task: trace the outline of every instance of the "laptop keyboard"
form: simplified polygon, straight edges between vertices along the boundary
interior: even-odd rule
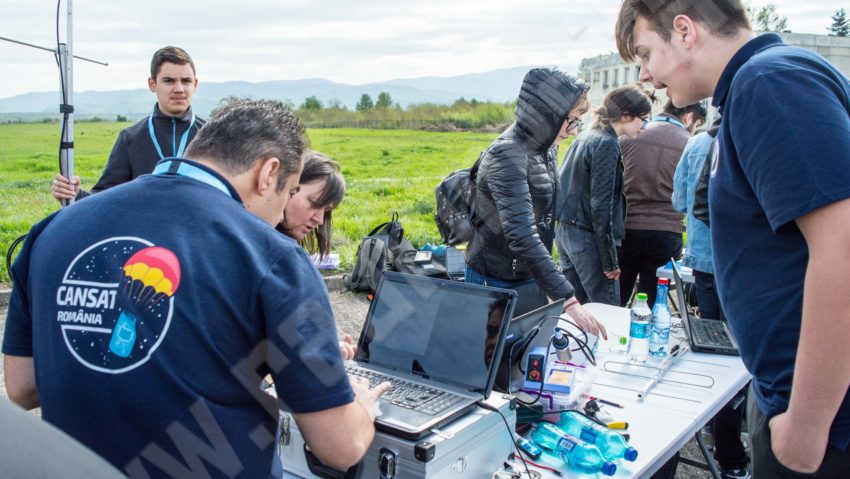
[[[383,402],[431,415],[436,415],[466,398],[449,392],[442,391],[423,385],[388,376],[372,371],[360,368],[355,365],[346,365],[346,370],[350,375],[363,378],[368,380],[370,389],[383,382],[391,382],[391,388],[379,399]]]
[[[690,323],[695,340],[700,344],[704,346],[712,346],[730,349],[734,349],[735,347],[728,337],[721,320],[692,320]]]

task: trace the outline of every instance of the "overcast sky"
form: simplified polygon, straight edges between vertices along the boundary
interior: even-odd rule
[[[151,54],[161,46],[172,44],[186,49],[195,61],[201,83],[237,80],[252,82],[287,79],[322,78],[353,84],[425,76],[449,76],[524,65],[556,65],[574,70],[582,58],[615,51],[613,29],[620,0],[416,0],[412,1],[384,0],[258,0],[183,2],[157,0],[131,1],[84,0],[74,2],[73,48],[76,55],[109,62],[108,68],[76,60],[74,91],[145,88]],[[51,54],[0,40],[0,98],[32,91],[57,91],[58,74]],[[56,41],[56,3],[42,0],[0,0],[0,36],[53,48]],[[825,34],[834,12],[845,5],[848,0],[819,0],[811,1],[773,0],[793,32]],[[64,1],[60,25],[62,42],[67,39]],[[770,1],[752,0],[750,4],[759,7]]]

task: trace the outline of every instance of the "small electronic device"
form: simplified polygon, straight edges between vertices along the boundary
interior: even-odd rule
[[[417,251],[414,258],[414,263],[419,264],[426,264],[431,262],[432,252],[427,250],[425,251]]]
[[[525,379],[523,385],[524,388],[534,389],[538,389],[545,373],[546,357],[546,352],[545,348],[535,347],[527,357]]]
[[[523,389],[539,390],[541,381],[544,381],[543,390],[552,392],[569,394],[573,390],[575,381],[575,367],[556,360],[557,358],[554,354],[548,358],[546,356],[546,348],[536,347],[527,355],[525,378],[524,377]]]
[[[542,454],[542,450],[535,445],[534,443],[514,432],[513,434],[516,445],[533,460],[539,459]]]

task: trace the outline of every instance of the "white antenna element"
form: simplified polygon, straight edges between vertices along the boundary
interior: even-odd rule
[[[59,79],[64,80],[64,84],[59,86],[62,97],[59,112],[63,113],[60,123],[61,133],[59,159],[61,174],[71,180],[74,174],[74,157],[73,104],[73,44],[72,39],[73,35],[72,20],[72,0],[67,0],[67,44],[59,43],[58,47],[59,67],[62,72]],[[72,198],[67,200],[62,200],[63,206],[68,206],[76,200]]]

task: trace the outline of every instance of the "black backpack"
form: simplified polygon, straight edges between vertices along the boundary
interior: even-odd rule
[[[436,206],[435,221],[443,242],[448,245],[454,245],[472,240],[475,225],[474,214],[474,199],[476,192],[475,183],[479,166],[486,151],[481,153],[478,159],[472,167],[454,171],[438,184],[435,190]]]
[[[354,267],[348,278],[349,288],[354,291],[375,291],[384,270],[391,269],[396,256],[407,250],[415,250],[409,242],[404,237],[404,230],[400,223],[398,213],[393,213],[391,220],[375,227],[362,241],[358,249]]]

